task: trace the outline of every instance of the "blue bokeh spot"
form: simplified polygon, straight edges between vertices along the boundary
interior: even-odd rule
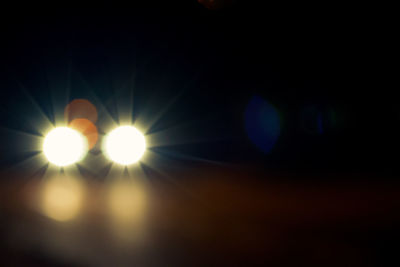
[[[265,153],[270,153],[276,142],[280,134],[280,127],[281,129],[279,114],[275,107],[266,101],[262,98],[258,96],[254,96],[250,101],[246,108],[245,115],[245,126],[246,132],[249,138],[259,149]]]

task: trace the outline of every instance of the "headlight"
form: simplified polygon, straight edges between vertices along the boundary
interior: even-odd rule
[[[113,161],[122,165],[129,165],[136,162],[140,160],[144,153],[146,148],[146,144],[144,135],[138,130],[132,126],[122,126],[115,129],[108,134],[104,142],[103,149],[108,158]]]
[[[43,147],[43,151],[47,159],[52,163],[59,166],[66,166],[77,162],[83,158],[87,152],[88,148],[86,138],[78,132],[74,130],[67,127],[57,127],[48,133],[44,140]]]

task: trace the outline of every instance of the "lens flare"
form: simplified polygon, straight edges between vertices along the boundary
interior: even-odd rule
[[[47,159],[52,163],[59,166],[66,166],[77,162],[82,159],[85,155],[88,149],[86,138],[76,131],[67,127],[57,127],[48,133],[48,134],[45,138],[43,145],[43,151]]]
[[[92,103],[85,99],[76,99],[72,101],[65,107],[64,113],[64,117],[67,122],[71,122],[73,120],[79,118],[84,118],[89,120],[95,124],[98,118],[98,113],[96,108]]]
[[[138,130],[132,126],[122,126],[115,129],[107,135],[104,144],[103,148],[108,158],[117,163],[123,165],[129,165],[134,163],[140,160],[144,153],[146,148],[146,144],[144,135]]]
[[[81,209],[83,201],[84,192],[84,188],[83,184],[79,180],[72,178],[64,176],[58,176],[53,178],[52,178],[45,183],[43,188],[41,202],[41,207],[44,214],[49,217],[55,220],[60,221],[67,221],[72,219],[76,217]]]
[[[74,119],[69,123],[68,127],[69,127],[81,133],[86,138],[88,145],[89,149],[91,149],[96,145],[98,138],[98,131],[96,126],[90,120],[84,119]]]

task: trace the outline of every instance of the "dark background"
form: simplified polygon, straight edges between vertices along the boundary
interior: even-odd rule
[[[58,86],[70,86],[70,99],[86,98],[92,101],[90,92],[94,91],[109,113],[116,119],[118,94],[123,91],[134,90],[134,117],[143,110],[171,105],[149,131],[155,132],[184,124],[182,135],[193,142],[157,148],[153,150],[178,162],[174,171],[179,172],[179,166],[185,165],[180,175],[197,178],[199,169],[214,173],[213,164],[233,166],[241,170],[233,182],[228,179],[227,184],[246,183],[247,174],[255,172],[252,179],[267,191],[260,195],[268,195],[269,183],[285,184],[286,188],[300,188],[300,199],[310,197],[307,190],[332,192],[332,199],[344,206],[364,196],[354,211],[356,215],[361,206],[369,216],[359,215],[358,220],[363,229],[344,223],[338,228],[327,218],[313,238],[322,236],[339,247],[350,247],[356,249],[357,259],[346,263],[347,255],[331,266],[384,266],[395,254],[391,243],[395,240],[398,218],[395,214],[398,202],[397,168],[400,130],[398,105],[393,86],[388,84],[390,69],[386,22],[374,8],[346,3],[329,4],[250,1],[215,1],[215,6],[188,1],[144,1],[140,3],[119,1],[32,3],[16,3],[4,6],[1,22],[0,78],[0,127],[35,133],[32,127],[25,123],[31,111],[19,101],[24,95],[17,83],[23,84],[47,116],[53,121],[51,93]],[[281,126],[278,140],[267,154],[250,141],[245,129],[245,109],[254,96],[264,99],[278,110]],[[274,253],[268,249],[255,256],[244,249],[236,253],[240,259],[250,259],[249,265],[279,264],[280,260],[295,255],[300,246],[285,247],[272,259],[264,255]],[[2,134],[0,164],[5,169],[28,156],[14,148],[20,141],[9,134]],[[187,262],[181,264],[173,256],[165,266],[195,265],[197,257],[212,259],[215,255],[206,250],[197,256],[197,246],[189,249]],[[334,255],[328,255],[320,261],[309,261],[306,255],[299,265],[326,266],[326,260]],[[230,249],[217,256],[220,261],[217,266],[229,265]],[[14,252],[29,263],[37,262],[34,255]],[[380,207],[371,207],[377,198],[386,210],[380,214]],[[367,227],[370,221],[379,221],[378,217],[386,222]],[[243,198],[251,198],[253,194],[244,188]],[[176,243],[176,251],[185,248],[187,243]],[[87,179],[102,180],[101,174]],[[290,198],[294,194],[285,191],[282,195]],[[337,232],[343,235],[337,245]],[[48,76],[53,77],[54,84],[49,84]],[[268,239],[269,233],[262,232],[261,236]],[[297,265],[289,260],[283,265]],[[312,199],[307,205],[318,205]],[[217,234],[213,238],[218,240],[224,238]],[[346,211],[337,215],[346,218]],[[290,236],[290,230],[280,230]],[[314,242],[302,237],[307,244]],[[64,262],[56,257],[54,263]],[[175,235],[172,229],[166,236]],[[220,188],[210,183],[209,188]],[[54,262],[46,257],[43,262]],[[331,251],[332,245],[327,245],[327,251]],[[11,178],[3,176],[3,182]],[[278,204],[276,215],[280,216]]]

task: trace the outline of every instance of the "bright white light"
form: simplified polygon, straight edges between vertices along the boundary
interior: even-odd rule
[[[86,153],[88,148],[86,138],[78,132],[74,130],[67,127],[57,127],[48,133],[48,134],[45,138],[43,145],[43,151],[47,159],[52,163],[59,166],[66,166],[74,163],[80,160],[84,157]]]
[[[140,160],[144,153],[146,148],[145,138],[143,134],[136,129],[135,127],[131,126],[122,126],[115,129],[109,133],[106,137],[104,144],[104,150],[107,156],[113,161],[122,165],[129,165],[136,162]]]

